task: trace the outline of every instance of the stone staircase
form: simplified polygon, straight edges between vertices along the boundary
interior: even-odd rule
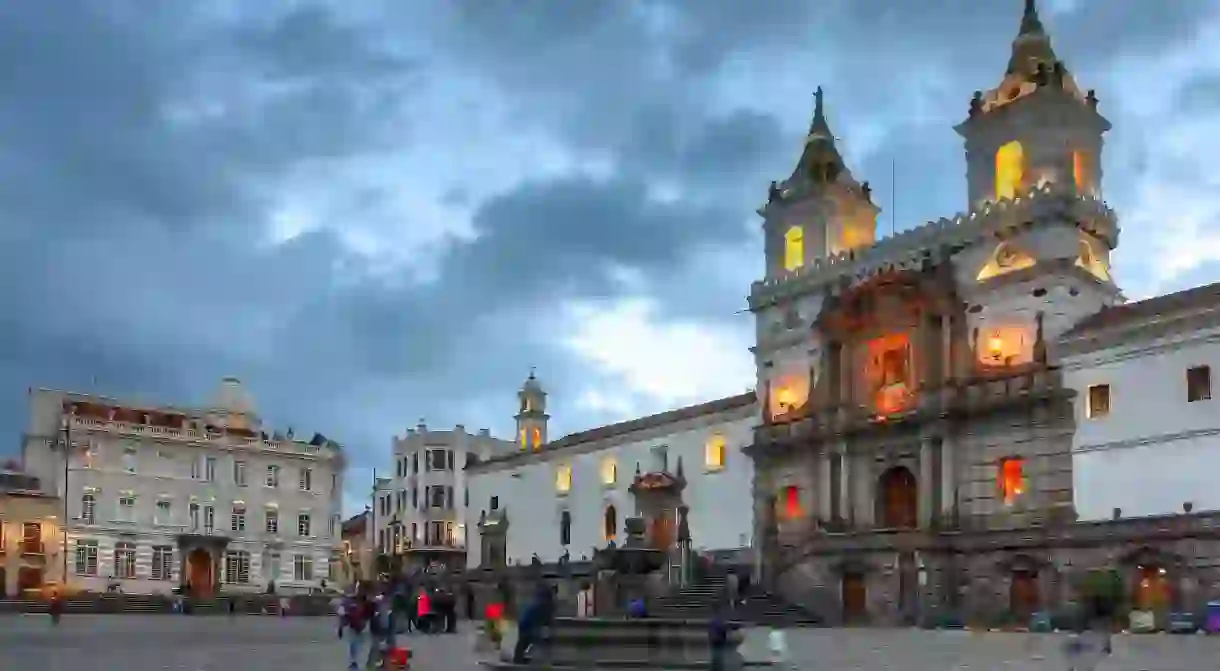
[[[649,615],[662,618],[687,619],[706,619],[711,617],[726,590],[726,579],[721,576],[710,576],[701,579],[683,588],[676,589],[654,600],[649,609]],[[738,604],[732,615],[732,619],[743,624],[761,626],[815,626],[821,624],[820,619],[813,614],[798,606],[786,602],[771,594],[755,589],[743,604]]]

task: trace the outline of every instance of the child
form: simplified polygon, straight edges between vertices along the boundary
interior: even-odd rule
[[[786,634],[782,628],[775,627],[770,629],[768,636],[771,660],[772,664],[780,668],[792,668],[788,656],[788,650],[786,642]]]

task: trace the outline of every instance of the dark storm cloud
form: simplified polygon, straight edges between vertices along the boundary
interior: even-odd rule
[[[566,298],[611,297],[622,290],[611,271],[634,268],[669,315],[739,325],[732,313],[761,267],[753,209],[796,159],[809,100],[780,115],[743,100],[724,101],[734,60],[748,56],[808,74],[807,91],[822,83],[830,92],[833,125],[850,148],[853,127],[880,126],[883,149],[853,157],[857,177],[872,180],[885,208],[888,175],[896,161],[904,225],[961,209],[960,143],[950,128],[964,116],[970,91],[998,81],[1019,16],[1020,2],[734,1],[532,2],[502,0],[344,5],[294,2],[231,15],[177,3],[148,10],[143,3],[61,1],[0,6],[0,278],[10,289],[1,297],[0,426],[19,431],[26,385],[64,386],[181,402],[196,401],[221,374],[246,377],[267,416],[351,443],[357,468],[379,464],[391,433],[425,415],[431,424],[506,425],[514,386],[533,363],[552,388],[560,430],[585,424],[571,403],[579,384],[597,377],[556,350],[545,316]],[[444,246],[435,278],[377,278],[340,240],[345,225],[386,209],[386,189],[341,176],[335,162],[367,154],[399,153],[402,182],[430,169],[433,158],[413,153],[416,136],[470,140],[461,118],[431,128],[414,123],[413,106],[424,96],[448,96],[453,75],[474,76],[484,88],[476,105],[505,106],[515,128],[550,135],[577,159],[600,158],[611,168],[599,177],[523,175],[516,187],[485,197],[455,174],[445,204],[472,207],[475,238]],[[1047,18],[1060,51],[1089,87],[1121,55],[1155,53],[1188,36],[1204,3],[1085,3],[1076,14]],[[271,194],[306,166],[334,179],[319,187],[335,194],[326,227],[270,248]],[[945,95],[915,101],[922,80]],[[407,213],[397,226],[424,226]],[[746,74],[765,83],[772,71]]]

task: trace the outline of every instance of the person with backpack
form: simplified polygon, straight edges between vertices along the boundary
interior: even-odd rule
[[[358,671],[361,647],[369,621],[373,615],[373,607],[365,592],[359,591],[341,607],[340,616],[339,637],[343,638],[346,634],[348,647],[349,671]]]

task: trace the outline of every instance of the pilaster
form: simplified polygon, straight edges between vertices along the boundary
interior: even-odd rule
[[[934,488],[935,484],[934,463],[935,438],[929,437],[923,437],[920,442],[918,488],[918,518],[920,527],[926,527],[930,525],[934,515]]]

